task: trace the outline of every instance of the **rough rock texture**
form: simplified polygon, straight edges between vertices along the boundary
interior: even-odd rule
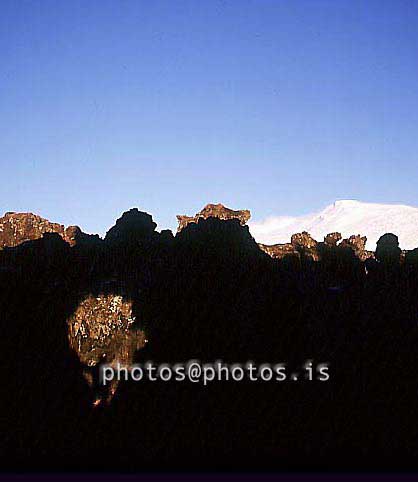
[[[291,239],[291,243],[295,248],[298,251],[304,256],[311,259],[315,261],[319,261],[318,246],[318,242],[312,238],[312,237],[308,232],[304,231],[304,232],[292,235]]]
[[[82,364],[85,368],[84,375],[90,386],[95,386],[96,382],[93,373],[90,369],[105,362],[112,365],[128,366],[133,364],[135,352],[143,347],[146,341],[144,331],[132,329],[131,326],[135,321],[132,311],[132,302],[117,294],[102,294],[97,296],[89,295],[81,302],[72,316],[67,320],[68,328],[68,337],[70,346],[77,354]],[[113,383],[110,388],[110,394],[106,394],[109,401],[117,389],[117,383]]]
[[[260,248],[262,250],[270,256],[275,259],[282,259],[287,256],[295,257],[300,259],[300,253],[296,249],[294,245],[290,243],[270,245],[259,244],[258,245]]]
[[[308,232],[303,232],[294,234],[291,239],[291,243],[271,245],[258,244],[261,249],[272,257],[277,259],[281,259],[287,256],[299,257],[304,256],[318,262],[321,258],[321,243],[318,243]],[[374,253],[364,250],[368,238],[358,235],[354,235],[347,239],[341,241],[342,237],[340,233],[334,232],[325,236],[323,245],[330,249],[351,249],[358,258],[363,261],[374,256]]]
[[[248,220],[250,219],[251,215],[249,210],[238,210],[236,211],[228,208],[221,204],[208,204],[198,213],[193,217],[182,215],[177,215],[177,217],[179,224],[177,232],[179,232],[183,229],[190,223],[197,223],[199,219],[206,219],[211,217],[215,217],[224,220],[235,219],[239,219],[241,225],[245,225]]]
[[[324,238],[324,242],[327,246],[331,247],[335,247],[342,239],[342,237],[341,233],[337,232],[333,232],[335,233],[330,233],[325,236]]]
[[[363,237],[359,235],[353,235],[348,238],[341,241],[339,247],[344,248],[351,248],[359,259],[363,261],[373,256],[373,253],[365,250],[365,248],[367,241],[367,237]]]
[[[291,244],[295,246],[296,247],[307,249],[315,249],[317,246],[317,241],[313,239],[311,235],[307,232],[305,231],[303,232],[292,235],[291,240]]]
[[[273,258],[278,259],[282,259],[286,257],[291,257],[300,259],[302,255],[315,260],[319,260],[319,255],[317,249],[318,243],[306,232],[294,234],[291,238],[291,243],[269,245],[259,244],[259,247]]]
[[[0,220],[0,248],[16,246],[26,241],[35,240],[41,238],[46,233],[57,233],[67,242],[72,246],[76,244],[77,237],[83,234],[78,226],[70,226],[66,228],[58,223],[52,223],[45,219],[37,215],[30,213],[19,213],[7,212]]]

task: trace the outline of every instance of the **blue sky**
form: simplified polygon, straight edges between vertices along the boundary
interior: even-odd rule
[[[78,224],[88,232],[104,232],[124,210],[136,206],[152,214],[161,227],[176,227],[175,214],[193,214],[209,202],[221,202],[235,209],[250,208],[256,221],[271,215],[296,215],[316,210],[338,199],[418,204],[418,1],[399,0],[286,0],[106,1],[2,0],[0,6],[0,159],[1,174],[0,211],[31,211],[65,224]]]

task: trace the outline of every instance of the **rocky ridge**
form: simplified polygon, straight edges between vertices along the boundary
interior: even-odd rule
[[[32,241],[41,238],[46,233],[57,233],[68,243],[73,246],[77,243],[77,239],[82,233],[81,229],[77,226],[70,226],[65,229],[65,226],[57,223],[53,223],[35,214],[29,213],[23,213],[7,212],[4,216],[0,218],[0,248],[16,246],[26,241]]]
[[[250,219],[251,215],[249,210],[237,210],[237,211],[230,209],[219,203],[220,204],[208,204],[198,213],[194,216],[177,215],[177,217],[179,224],[177,232],[179,232],[183,229],[190,223],[198,223],[199,219],[206,219],[212,217],[218,218],[222,220],[239,219],[241,225],[245,225],[249,219]]]
[[[26,241],[31,241],[42,238],[45,233],[56,233],[72,247],[88,238],[96,238],[96,242],[100,239],[97,235],[93,237],[82,232],[78,226],[66,226],[51,222],[35,214],[7,212],[0,220],[0,249],[6,247],[14,247]],[[258,243],[259,248],[274,259],[282,259],[286,257],[300,258],[302,255],[306,258],[316,261],[321,260],[321,249],[325,246],[329,248],[350,248],[357,257],[363,261],[373,256],[373,252],[365,250],[367,238],[360,235],[353,235],[345,239],[337,232],[326,235],[323,242],[317,242],[308,232],[304,231],[292,235],[289,243],[275,244],[271,245]],[[108,232],[105,238],[106,242],[114,244],[120,239],[126,240],[125,231],[129,231],[129,236],[134,243],[136,239],[143,239],[157,234],[155,230],[156,225],[148,214],[138,212],[138,208],[134,208],[124,214]],[[252,216],[249,210],[233,210],[220,204],[208,204],[194,216],[178,215],[178,233],[191,223],[197,224],[200,219],[217,218],[225,221],[237,218],[243,227]]]

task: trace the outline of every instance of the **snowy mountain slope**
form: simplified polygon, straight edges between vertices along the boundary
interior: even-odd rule
[[[261,222],[249,222],[248,224],[251,232],[256,241],[265,244],[272,244],[289,242],[292,234],[307,230],[317,241],[322,241],[325,235],[332,232],[340,232],[344,238],[356,233],[368,237],[367,249],[374,250],[380,236],[390,231],[399,237],[400,248],[408,250],[418,247],[418,208],[404,205],[393,205],[366,203],[350,200],[337,201],[320,212],[304,216],[295,217],[281,216],[268,218]]]

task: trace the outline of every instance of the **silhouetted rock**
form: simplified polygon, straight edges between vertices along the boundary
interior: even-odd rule
[[[65,231],[65,235],[64,239],[72,246],[78,246],[83,245],[81,246],[92,245],[101,245],[103,241],[98,234],[94,235],[85,233],[77,226],[69,226]]]
[[[249,210],[241,210],[235,211],[228,208],[221,204],[208,204],[198,213],[193,217],[182,215],[177,215],[178,223],[179,221],[178,232],[179,232],[183,229],[190,223],[197,223],[199,219],[206,219],[211,217],[215,217],[223,220],[238,219],[241,225],[245,225],[248,220],[250,219],[251,215]]]
[[[406,253],[405,254],[405,264],[408,265],[418,267],[418,248],[415,249],[410,251]]]
[[[167,229],[163,230],[162,230],[160,234],[161,240],[164,241],[171,242],[174,238],[174,236],[171,230]]]
[[[214,256],[229,256],[235,260],[241,257],[244,263],[248,256],[260,257],[264,257],[257,244],[251,235],[248,226],[243,226],[238,218],[234,218],[227,220],[223,220],[216,217],[208,217],[207,219],[203,218],[198,218],[197,223],[191,223],[179,232],[177,234],[175,238],[175,246],[179,248],[187,247],[195,252],[199,251],[200,255],[206,259]]]
[[[138,208],[133,208],[128,211],[124,212],[122,216],[117,220],[115,225],[111,228],[110,228],[105,237],[105,242],[112,244],[129,244],[134,243],[154,237],[157,234],[155,230],[157,225],[153,220],[151,215],[144,212],[139,211]]]
[[[375,256],[377,260],[387,265],[398,265],[400,262],[401,254],[401,250],[399,247],[399,241],[397,236],[391,233],[387,233],[380,238],[377,243]]]

